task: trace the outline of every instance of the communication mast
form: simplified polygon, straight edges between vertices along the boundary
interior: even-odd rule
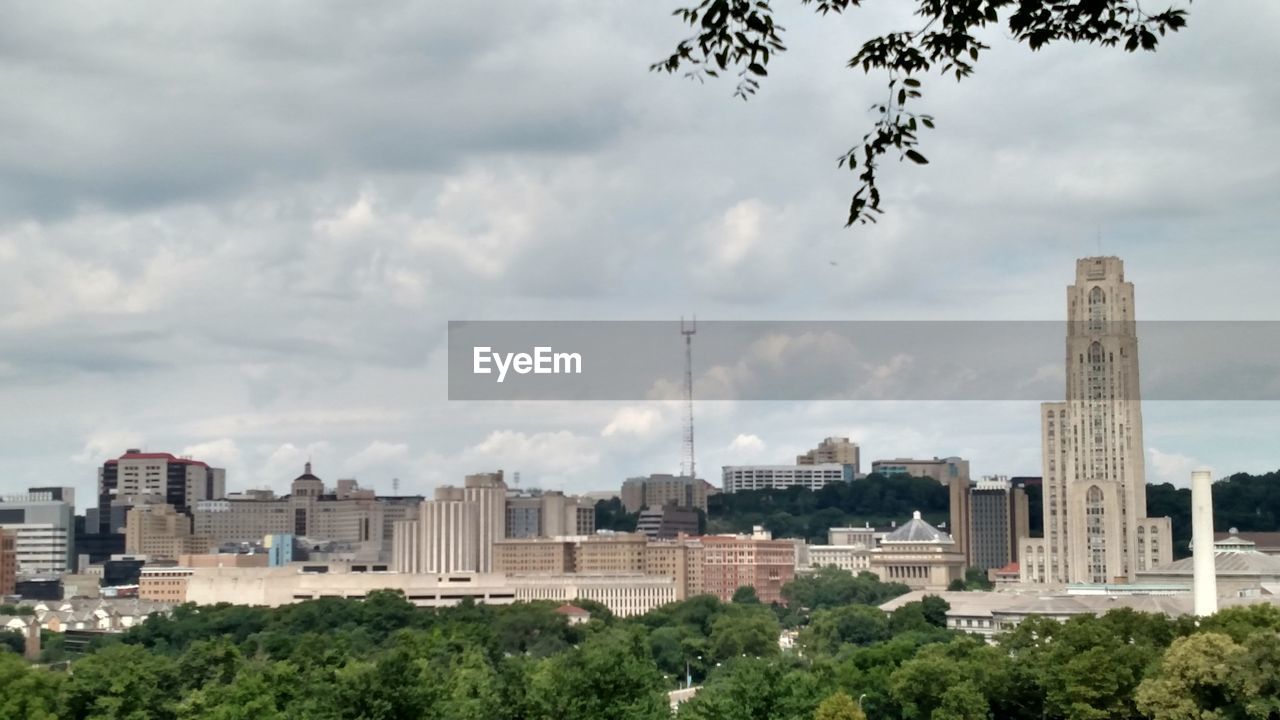
[[[684,392],[685,410],[683,428],[683,448],[681,470],[682,476],[693,478],[696,472],[695,463],[693,404],[692,338],[696,331],[696,314],[690,323],[686,324],[685,319],[681,317],[681,333],[685,340],[685,365]]]

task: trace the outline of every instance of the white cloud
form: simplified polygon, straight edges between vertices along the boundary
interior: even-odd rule
[[[1205,465],[1195,458],[1184,454],[1163,452],[1157,448],[1151,446],[1148,450],[1148,465],[1147,482],[1152,483],[1170,483],[1179,487],[1189,487],[1191,474],[1193,470],[1205,469]]]
[[[657,408],[650,406],[626,406],[617,410],[600,433],[602,437],[628,437],[649,438],[659,431],[664,420],[663,415]]]

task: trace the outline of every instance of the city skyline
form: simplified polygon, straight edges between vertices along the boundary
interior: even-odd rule
[[[665,13],[621,4],[581,14],[559,6],[506,4],[495,23],[455,11],[370,10],[359,33],[343,14],[316,8],[300,26],[254,12],[131,11],[116,24],[101,14],[42,6],[12,20],[13,60],[0,76],[25,102],[0,111],[13,139],[0,153],[0,401],[22,411],[0,419],[0,493],[47,484],[70,485],[89,498],[95,466],[132,446],[198,456],[227,469],[229,489],[285,486],[308,457],[331,478],[353,476],[385,493],[398,476],[403,491],[422,494],[471,473],[501,468],[545,487],[584,492],[679,467],[679,408],[645,404],[456,405],[444,401],[444,331],[449,319],[701,319],[1058,319],[1064,266],[1098,252],[1122,256],[1143,290],[1142,319],[1273,319],[1280,295],[1268,271],[1280,258],[1273,243],[1277,88],[1251,79],[1272,51],[1260,37],[1238,38],[1235,28],[1276,17],[1274,5],[1258,2],[1197,7],[1195,27],[1150,56],[1061,46],[1035,54],[997,46],[962,91],[940,82],[927,101],[948,110],[924,139],[928,167],[884,170],[888,215],[879,226],[841,229],[850,178],[833,165],[878,83],[856,83],[837,54],[821,49],[831,26],[800,12],[788,26],[796,49],[769,68],[772,82],[748,104],[732,100],[728,83],[700,86],[646,71],[682,33]],[[1038,407],[1028,404],[725,404],[698,406],[698,461],[701,466],[785,462],[826,435],[850,436],[876,457],[955,455],[971,459],[975,475],[1039,473]],[[1262,472],[1280,467],[1261,430],[1280,421],[1275,403],[1148,403],[1145,408],[1148,479],[1185,483],[1191,466]],[[60,74],[67,68],[103,69],[93,93]],[[1015,87],[1024,100],[1002,118],[989,115]],[[267,63],[285,46],[307,57],[303,65]],[[866,8],[868,22],[888,21],[888,8]],[[1187,293],[1188,277],[1215,293]],[[383,60],[407,62],[392,78]],[[1247,169],[1220,160],[1248,157]]]

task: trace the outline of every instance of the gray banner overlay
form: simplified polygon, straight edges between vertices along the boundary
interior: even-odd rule
[[[1065,399],[1069,323],[1062,321],[699,321],[692,341],[695,400],[788,401],[845,400],[916,401],[961,400],[1053,401]],[[450,400],[677,400],[682,397],[686,346],[679,321],[450,321],[448,329],[448,384]],[[1113,327],[1071,328],[1087,345],[1097,339],[1111,354],[1136,331],[1142,399],[1192,401],[1280,400],[1280,321],[1152,321]]]

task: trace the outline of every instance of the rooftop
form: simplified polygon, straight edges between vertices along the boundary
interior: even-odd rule
[[[904,542],[921,543],[954,543],[952,536],[934,527],[927,522],[923,520],[919,511],[915,511],[911,520],[905,524],[889,533],[883,538],[882,543]]]

